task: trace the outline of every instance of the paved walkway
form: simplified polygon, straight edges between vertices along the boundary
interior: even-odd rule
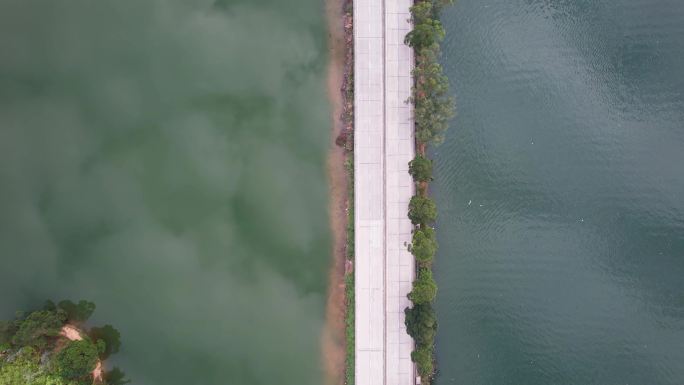
[[[413,385],[415,381],[414,366],[410,358],[413,342],[406,332],[404,324],[404,309],[410,305],[407,295],[414,277],[414,260],[406,248],[411,239],[411,224],[407,217],[408,203],[413,193],[413,183],[408,171],[408,163],[414,156],[412,107],[405,102],[410,97],[413,50],[403,44],[404,36],[410,31],[409,14],[410,0],[354,0],[355,86],[355,197],[356,351],[356,385]]]

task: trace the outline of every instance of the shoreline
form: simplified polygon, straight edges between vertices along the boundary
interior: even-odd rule
[[[349,201],[349,176],[346,166],[348,155],[348,133],[352,130],[348,117],[351,106],[345,104],[348,74],[347,62],[350,48],[345,27],[348,23],[345,7],[351,0],[325,0],[325,12],[328,28],[328,40],[327,93],[331,108],[330,124],[331,130],[326,164],[328,181],[329,199],[328,207],[329,221],[332,237],[331,261],[328,276],[328,289],[326,303],[325,323],[321,340],[325,385],[341,385],[347,382],[345,378],[347,365],[346,326],[347,302],[346,287],[347,275],[351,269],[351,264],[347,258],[347,236]]]

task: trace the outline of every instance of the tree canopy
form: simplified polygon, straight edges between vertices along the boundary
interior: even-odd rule
[[[104,341],[105,345],[105,349],[101,354],[101,358],[105,359],[114,354],[118,352],[120,347],[120,332],[111,325],[106,325],[102,327],[94,327],[90,329],[89,336],[95,341]]]
[[[63,378],[70,380],[76,380],[86,378],[91,375],[97,364],[98,360],[98,350],[96,345],[86,338],[82,340],[70,341],[66,347],[58,352],[54,362],[56,372]]]
[[[428,227],[424,228],[420,228],[414,231],[412,242],[410,250],[419,263],[424,266],[428,266],[432,261],[437,249],[437,245],[433,229]]]
[[[431,270],[427,268],[420,268],[416,279],[413,283],[413,290],[408,294],[408,298],[415,304],[419,304],[430,303],[435,299],[437,291],[437,286],[433,278]]]
[[[414,181],[419,182],[427,182],[432,180],[433,161],[419,154],[414,159],[409,162],[409,174],[413,177]]]
[[[96,309],[96,305],[92,302],[81,300],[77,304],[69,300],[63,300],[58,303],[57,307],[64,310],[67,315],[67,321],[75,323],[81,323],[87,321]]]
[[[424,304],[417,304],[410,308],[405,308],[405,324],[407,328],[407,332],[414,340],[419,345],[433,345],[437,327],[437,321],[436,316],[431,304],[426,303]]]
[[[431,198],[420,195],[415,195],[410,199],[409,206],[408,217],[414,225],[422,225],[433,222],[437,216],[437,210],[435,202]]]
[[[120,346],[120,333],[110,325],[94,329],[77,328],[81,335],[88,334],[97,338],[86,337],[80,340],[70,340],[60,333],[63,327],[74,322],[83,322],[90,317],[95,308],[93,302],[81,301],[76,304],[70,301],[61,301],[57,306],[51,301],[47,301],[43,309],[27,313],[17,312],[15,319],[7,321],[0,321],[0,385],[93,385],[92,371],[99,361],[117,352]],[[116,368],[112,371],[103,373],[103,381],[101,385],[122,385],[129,382],[121,370]]]
[[[42,350],[48,347],[50,337],[58,336],[66,317],[65,312],[43,310],[30,313],[28,317],[20,322],[19,326],[11,340],[12,345],[19,346],[32,346]]]

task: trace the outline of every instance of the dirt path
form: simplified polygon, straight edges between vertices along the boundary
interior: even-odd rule
[[[333,237],[332,259],[330,267],[328,295],[326,309],[326,322],[322,338],[322,343],[326,385],[344,385],[345,355],[345,326],[344,322],[345,304],[344,276],[345,268],[346,222],[347,178],[344,166],[345,154],[343,148],[335,145],[335,140],[344,127],[341,117],[343,110],[343,99],[341,91],[344,75],[345,47],[343,21],[343,0],[326,0],[326,13],[329,29],[328,45],[330,58],[327,77],[328,96],[331,104],[331,128],[329,150],[327,160],[329,191],[329,213],[330,225]]]

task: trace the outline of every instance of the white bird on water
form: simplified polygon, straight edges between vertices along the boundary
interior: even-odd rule
[[[472,201],[473,200],[469,200],[468,205],[469,207],[471,205]]]

